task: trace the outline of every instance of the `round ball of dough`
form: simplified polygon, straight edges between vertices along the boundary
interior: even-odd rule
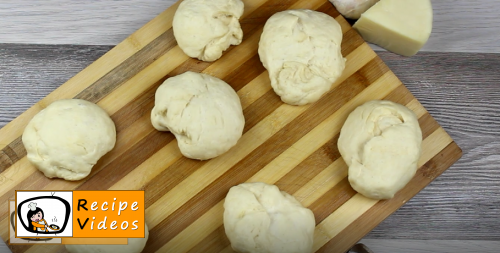
[[[149,233],[147,225],[145,225],[145,238],[128,238],[128,245],[65,245],[67,251],[71,253],[138,253],[142,252],[145,246],[149,236]]]
[[[315,219],[312,211],[304,207],[292,196],[279,190],[277,186],[263,183],[246,183],[232,187],[226,197],[224,204],[224,226],[226,234],[230,241],[233,249],[239,252],[262,253],[310,253],[312,249],[315,226]]]
[[[338,148],[343,159],[349,167],[348,178],[353,189],[365,196],[374,199],[387,199],[391,198],[410,181],[417,171],[417,163],[420,157],[421,151],[422,135],[418,120],[414,112],[402,105],[388,101],[374,100],[361,105],[350,114],[342,128],[338,142]]]
[[[219,59],[224,51],[231,45],[238,45],[242,42],[243,32],[239,23],[239,19],[242,15],[244,10],[244,3],[240,0],[184,0],[179,6],[173,18],[173,32],[179,46],[188,56],[204,61],[210,62]]]
[[[263,65],[268,71],[273,89],[281,98],[283,102],[293,105],[302,105],[315,102],[324,94],[329,91],[332,85],[341,75],[345,67],[345,61],[341,53],[342,31],[338,22],[333,18],[323,13],[310,10],[288,10],[274,14],[266,23],[259,44],[258,52]]]
[[[245,122],[240,101],[238,96],[231,86],[219,79],[208,75],[191,72],[185,73],[168,79],[157,89],[155,97],[155,106],[152,111],[151,118],[153,126],[160,131],[170,131],[176,136],[181,153],[188,158],[203,160],[214,158],[224,153],[234,146],[242,135]]]
[[[87,176],[97,161],[114,147],[116,140],[116,131],[114,123],[106,112],[94,103],[78,99],[67,99],[54,102],[35,116],[26,127],[22,136],[22,140],[27,152],[27,158],[32,163],[49,178],[57,177],[69,180],[79,180]]]

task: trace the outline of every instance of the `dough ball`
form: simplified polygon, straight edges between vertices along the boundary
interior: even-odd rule
[[[244,3],[240,0],[184,0],[179,6],[173,18],[173,32],[179,46],[188,56],[204,61],[210,62],[219,59],[224,51],[231,45],[238,45],[242,42],[243,32],[239,23],[239,19],[242,15],[244,11]]]
[[[116,131],[114,123],[105,111],[95,104],[84,100],[76,99],[67,99],[54,102],[36,115],[29,123],[25,129],[22,138],[23,143],[27,151],[27,158],[32,163],[49,178],[59,177],[68,180],[79,180],[87,176],[100,158],[113,149],[116,141]]]
[[[263,65],[268,71],[273,89],[281,98],[283,102],[293,105],[302,105],[315,102],[324,94],[330,90],[332,85],[341,75],[345,67],[345,61],[341,53],[342,31],[338,22],[333,18],[323,13],[310,10],[288,10],[274,14],[266,23],[259,44],[258,52]]]
[[[145,225],[145,238],[128,238],[128,245],[65,245],[67,251],[71,253],[138,253],[142,252],[145,246],[149,236],[149,233],[147,225]]]
[[[354,19],[359,19],[362,13],[366,11],[378,2],[380,0],[329,0],[342,15],[347,18]]]
[[[155,105],[151,114],[152,125],[159,131],[170,131],[176,136],[181,153],[188,158],[203,160],[214,158],[224,153],[234,146],[242,135],[245,122],[240,101],[238,96],[231,86],[219,79],[208,75],[191,72],[185,73],[168,79],[156,90]]]
[[[348,178],[353,189],[365,196],[374,199],[390,199],[412,179],[416,172],[421,152],[422,134],[417,117],[411,110],[402,105],[388,101],[375,100],[365,103],[354,110],[348,117],[342,128],[338,142],[338,147],[343,159],[349,167]]]
[[[315,218],[312,211],[304,207],[292,196],[284,192],[279,190],[277,186],[263,183],[246,183],[232,187],[226,197],[224,204],[224,226],[226,234],[230,241],[233,249],[239,252],[260,253],[308,253],[312,251],[313,239],[315,227]]]

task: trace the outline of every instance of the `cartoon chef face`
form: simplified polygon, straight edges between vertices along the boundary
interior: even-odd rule
[[[38,212],[33,215],[32,214],[31,221],[33,221],[37,222],[43,218],[43,215],[41,211],[38,211]]]

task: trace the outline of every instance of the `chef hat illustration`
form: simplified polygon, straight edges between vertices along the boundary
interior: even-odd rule
[[[35,211],[36,209],[37,204],[35,202],[31,202],[28,206],[29,207],[31,211]]]

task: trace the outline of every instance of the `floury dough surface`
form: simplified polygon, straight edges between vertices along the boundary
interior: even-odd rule
[[[374,100],[361,105],[350,114],[342,128],[338,142],[338,147],[343,159],[349,167],[348,178],[353,189],[367,197],[375,199],[390,199],[411,180],[417,171],[417,163],[421,154],[422,135],[418,120],[414,112],[402,105],[388,101]]]
[[[145,238],[128,238],[128,245],[65,245],[66,249],[71,253],[138,253],[142,252],[145,246],[149,236],[148,226],[145,224]]]
[[[242,15],[244,11],[244,3],[240,0],[184,0],[179,6],[173,18],[173,27],[174,35],[180,48],[189,56],[204,61],[212,62],[218,59],[222,56],[222,52],[229,48],[230,45],[238,45],[242,42],[243,32],[239,23],[239,19]]]
[[[168,79],[157,89],[155,97],[155,106],[152,111],[151,118],[153,126],[160,131],[170,131],[175,135],[181,152],[185,156],[192,159],[207,160],[223,154],[236,144],[242,135],[245,122],[239,97],[232,87],[220,79],[204,74],[192,72],[185,73]]]
[[[231,247],[238,252],[261,253],[308,253],[312,252],[313,241],[315,226],[315,218],[313,212],[307,208],[303,207],[294,197],[285,192],[279,190],[277,186],[260,183],[245,183],[232,187],[226,197],[224,204],[224,224],[225,232],[231,243]]]
[[[116,131],[114,123],[106,112],[97,105],[87,101],[78,99],[57,100],[40,112],[31,120],[25,129],[22,138],[23,143],[27,151],[27,159],[49,178],[57,177],[69,180],[79,180],[87,176],[99,159],[114,147],[116,140]]]
[[[315,102],[324,94],[330,90],[333,84],[341,75],[345,67],[345,61],[341,53],[341,45],[343,33],[339,24],[335,19],[326,14],[310,10],[288,10],[274,14],[266,23],[259,44],[258,52],[263,65],[268,71],[273,89],[281,98],[283,102],[293,105],[302,105]]]

